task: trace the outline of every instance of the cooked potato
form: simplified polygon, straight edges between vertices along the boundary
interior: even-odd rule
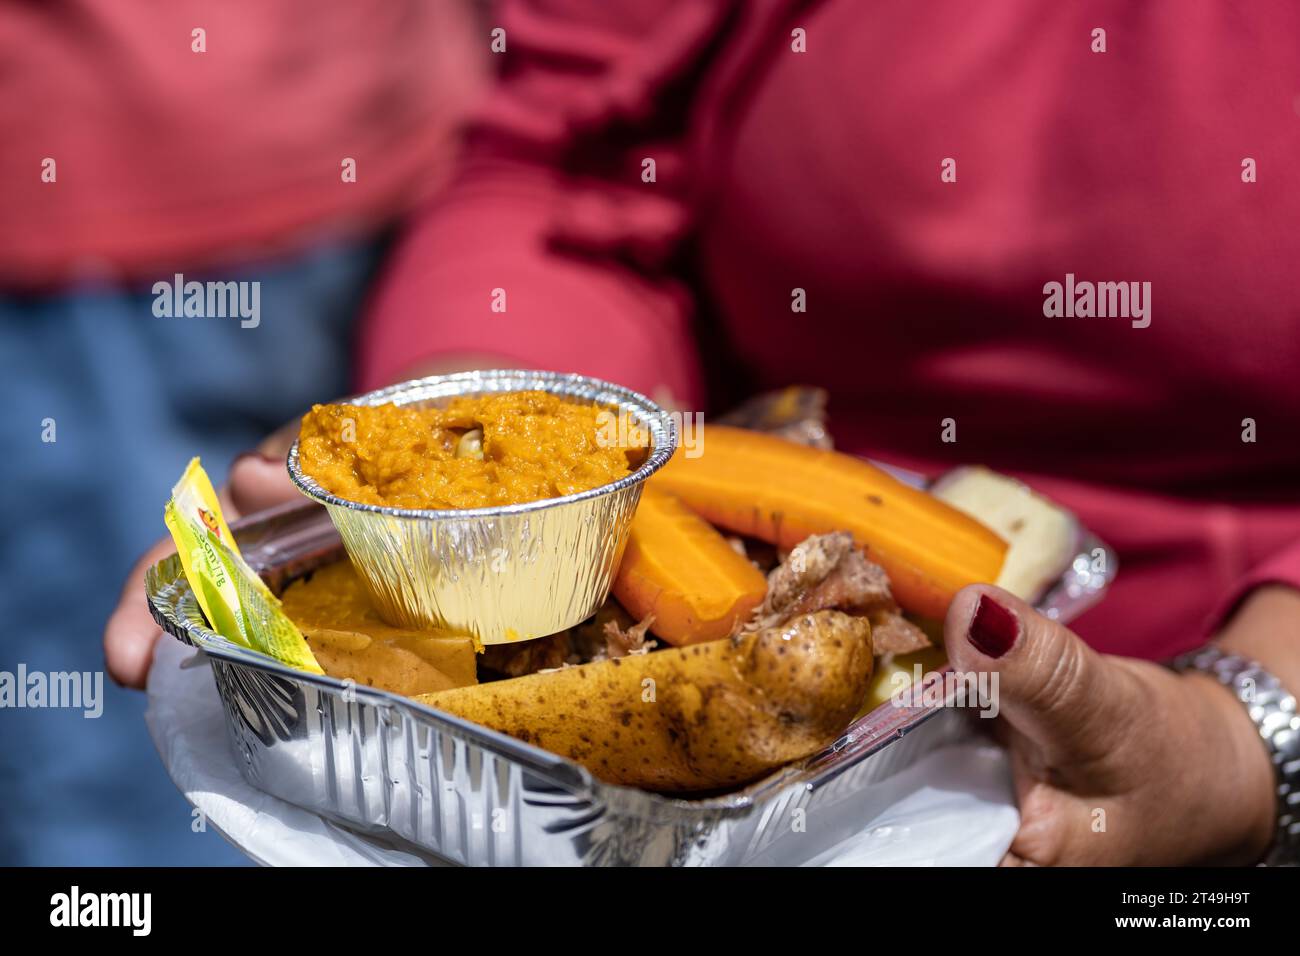
[[[578,761],[604,781],[662,791],[683,792],[721,788],[750,781],[778,766],[814,753],[833,742],[854,715],[866,691],[873,667],[870,626],[866,619],[832,611],[819,611],[733,641],[726,639],[603,661],[481,685],[421,695],[419,701]]]
[[[324,628],[302,627],[302,632],[324,672],[330,676],[406,696],[464,686],[476,682],[473,645],[469,639],[409,636],[377,638],[358,632]]]
[[[309,579],[290,584],[282,596],[283,610],[300,629],[322,668],[328,675],[404,695],[434,692],[476,683],[476,655],[472,638],[443,631],[420,631],[392,627],[384,623],[367,599],[360,579],[349,562],[345,560],[318,568]]]

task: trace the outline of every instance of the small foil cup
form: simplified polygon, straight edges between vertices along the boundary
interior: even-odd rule
[[[669,460],[677,444],[676,428],[669,414],[642,395],[622,387],[585,376],[542,371],[488,370],[437,376],[406,382],[346,400],[353,405],[437,406],[456,396],[534,390],[603,405],[650,437],[648,457],[635,472],[612,483],[572,495],[501,507],[429,510],[397,508],[353,502],[333,495],[301,470],[297,440],[288,455],[288,472],[301,492],[325,506],[379,613],[392,625],[411,628],[441,628],[474,635],[485,644],[507,643],[556,633],[584,621],[604,603],[619,564],[645,480]]]

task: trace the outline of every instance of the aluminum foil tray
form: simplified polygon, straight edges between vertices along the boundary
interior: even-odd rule
[[[302,673],[226,640],[209,629],[174,554],[147,571],[146,588],[153,616],[165,631],[206,653],[225,709],[232,746],[244,777],[257,788],[362,831],[387,834],[450,861],[471,865],[688,865],[793,864],[813,859],[860,828],[873,783],[896,773],[928,751],[967,735],[969,723],[957,707],[900,708],[888,703],[857,719],[829,749],[736,791],[687,800],[603,783],[572,761],[397,695],[325,676]],[[232,527],[245,557],[277,593],[290,581],[343,556],[342,542],[322,507],[296,504],[258,514]],[[1105,544],[1080,531],[1077,558],[1037,606],[1066,622],[1100,598],[1118,566]]]

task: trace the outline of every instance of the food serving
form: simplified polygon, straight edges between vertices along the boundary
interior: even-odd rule
[[[675,457],[644,489],[608,599],[586,620],[547,636],[484,647],[472,674],[454,654],[458,673],[442,673],[430,654],[419,656],[409,642],[417,631],[387,623],[347,564],[326,567],[285,591],[285,606],[328,673],[399,693],[577,761],[604,781],[664,792],[689,793],[737,786],[827,747],[878,693],[871,686],[878,663],[932,648],[924,624],[940,616],[953,593],[967,583],[996,580],[1008,545],[979,521],[859,459],[734,427],[708,426],[699,458]],[[480,503],[493,483],[482,468],[495,427],[526,434],[566,405],[549,397],[508,395],[490,403],[475,399],[431,410],[318,406],[303,420],[302,468],[328,483],[318,462],[347,463],[350,493],[406,503]],[[548,441],[561,434],[597,463],[574,468],[571,454],[544,452],[561,474],[611,475],[636,463],[593,440],[599,423],[590,410],[571,405]],[[555,487],[542,469],[528,469],[523,493]],[[464,452],[466,437],[482,427],[483,460]],[[382,449],[403,441],[426,450],[422,456],[394,456]],[[341,445],[332,438],[351,417],[357,440]],[[538,460],[531,437],[520,460]],[[428,632],[441,646],[456,638]],[[467,493],[448,493],[464,477]]]
[[[602,643],[593,645],[590,633],[567,634],[502,651],[514,652],[496,665],[521,676],[419,697],[424,703],[574,759],[604,781],[669,792],[713,790],[748,782],[784,764],[816,753],[834,741],[858,712],[868,692],[876,655],[911,652],[931,645],[923,631],[900,615],[880,568],[868,562],[846,533],[809,538],[769,573],[764,601],[726,637],[661,649],[647,634],[654,618],[628,628],[612,618],[601,626]]]
[[[280,608],[323,673],[401,695],[578,762],[603,781],[666,793],[705,793],[744,784],[829,747],[857,715],[882,700],[880,679],[902,674],[904,660],[938,664],[930,635],[955,591],[971,583],[996,581],[1010,562],[1026,580],[1025,561],[1006,562],[1008,543],[976,517],[994,501],[994,513],[1019,517],[1047,502],[996,506],[1023,491],[985,473],[971,473],[949,491],[963,511],[857,458],[741,428],[712,424],[703,430],[703,455],[676,457],[648,480],[606,594],[581,619],[528,639],[486,644],[465,629],[433,628],[396,618],[376,598],[369,570],[344,561],[318,568],[284,588]],[[383,404],[318,406],[303,420],[302,470],[354,496],[405,503],[479,505],[488,497],[504,507],[634,471],[647,448],[610,448],[597,440],[599,406],[521,390],[411,408]],[[350,442],[333,439],[346,425],[357,429]]]
[[[613,598],[584,624],[543,639],[485,648],[476,660],[470,638],[437,632],[414,632],[388,625],[376,614],[349,563],[330,563],[284,589],[283,608],[303,634],[327,675],[406,695],[578,761],[605,781],[669,792],[709,790],[741,783],[827,746],[860,710],[870,685],[876,655],[907,654],[931,646],[925,633],[900,613],[880,568],[867,561],[847,533],[811,537],[765,575],[748,565],[765,585],[759,603],[726,636],[672,649],[649,636],[653,616],[639,622]]]

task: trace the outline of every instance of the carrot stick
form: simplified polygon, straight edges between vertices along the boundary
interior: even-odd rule
[[[686,459],[680,450],[649,484],[673,494],[700,516],[715,525],[791,549],[810,534],[849,530],[860,547],[888,572],[894,596],[905,610],[926,618],[942,619],[954,594],[967,584],[997,580],[1008,545],[990,529],[923,491],[908,486],[873,465],[846,454],[810,448],[762,433],[712,424],[704,429],[700,456]]]
[[[676,499],[658,489],[646,487],[632,523],[629,538],[612,590],[616,598],[637,620],[653,614],[652,632],[670,644],[681,645],[723,638],[762,601],[766,591],[766,577],[743,556],[734,550],[719,532]]]

